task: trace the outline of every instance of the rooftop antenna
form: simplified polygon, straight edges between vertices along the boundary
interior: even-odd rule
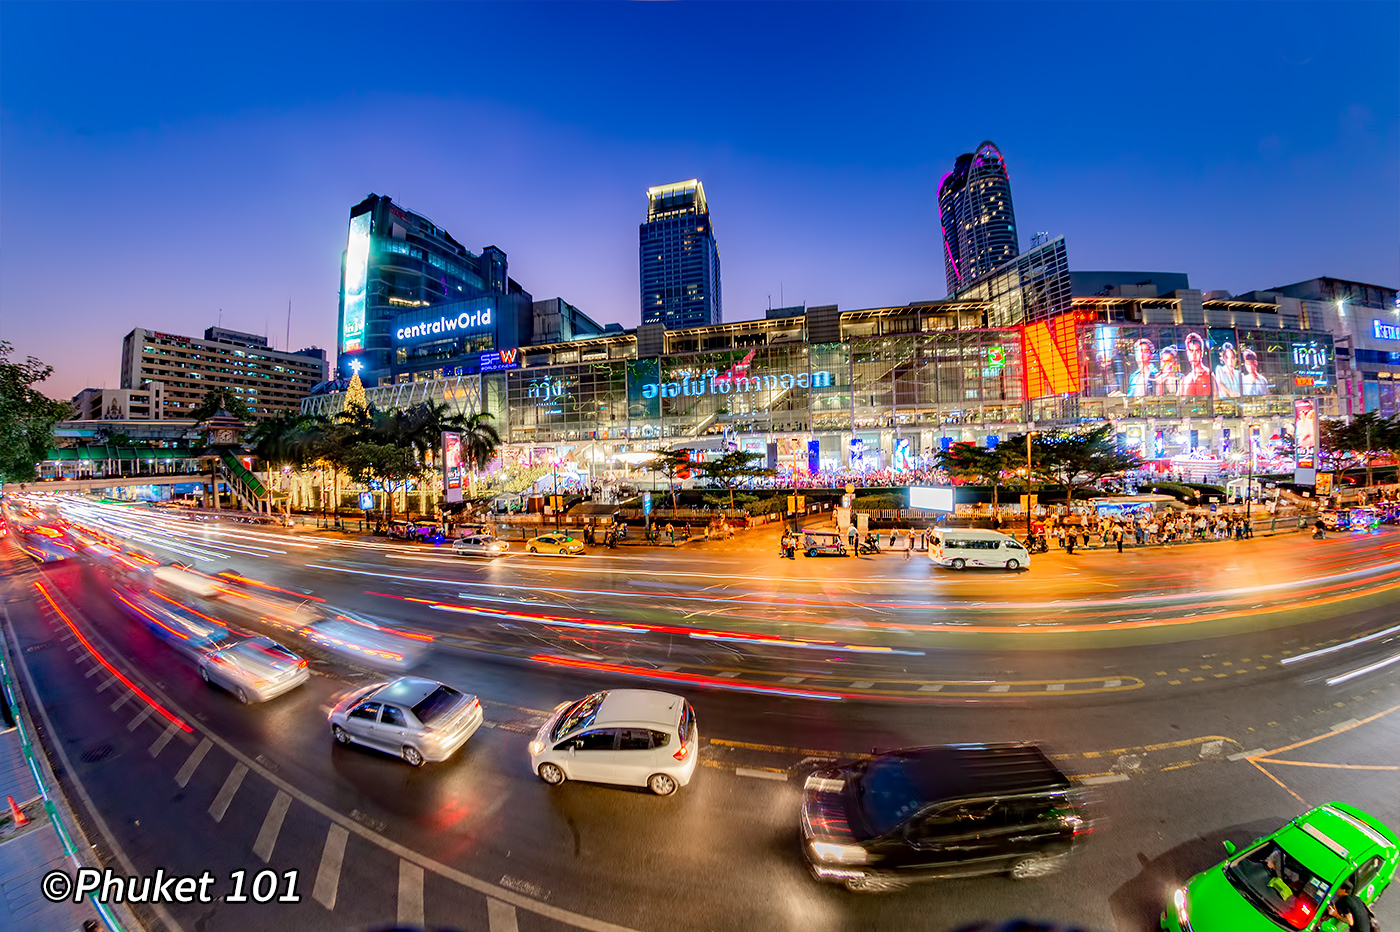
[[[291,300],[289,296],[287,316],[286,339],[284,346],[284,351],[290,352],[290,331],[291,309]]]

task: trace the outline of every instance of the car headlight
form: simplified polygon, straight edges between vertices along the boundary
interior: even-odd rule
[[[1178,924],[1184,932],[1189,932],[1190,928],[1189,922],[1188,897],[1186,887],[1181,887],[1174,891],[1172,899]]]
[[[544,742],[537,740],[532,740],[529,744],[529,751],[532,756],[538,756],[544,749]]]
[[[825,842],[812,842],[810,847],[814,857],[822,862],[845,864],[863,864],[868,862],[868,854],[865,849],[857,845],[849,845]]]

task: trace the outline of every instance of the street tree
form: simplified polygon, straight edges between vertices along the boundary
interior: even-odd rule
[[[728,492],[730,511],[734,509],[734,493],[736,488],[752,481],[757,478],[775,475],[775,471],[759,464],[764,460],[763,454],[736,450],[723,453],[695,466],[696,471],[711,485]]]
[[[72,416],[72,405],[52,399],[32,387],[52,374],[52,367],[28,356],[23,363],[11,363],[8,358],[13,349],[11,343],[0,341],[0,483],[34,481],[37,477],[36,463],[45,458],[53,437],[53,428],[60,421]]]
[[[253,421],[253,416],[245,401],[229,387],[219,386],[209,390],[191,413],[191,417],[197,422],[203,422],[213,417],[222,409],[231,416],[243,421]]]
[[[395,487],[412,479],[421,478],[427,471],[410,445],[394,443],[379,443],[371,441],[359,441],[348,445],[338,451],[339,466],[353,481],[368,485],[376,481],[383,485],[386,492],[386,521],[393,521],[393,496]]]
[[[1107,479],[1120,477],[1141,464],[1138,456],[1117,448],[1114,425],[1103,424],[1086,430],[1057,433],[1034,439],[1032,443],[1032,455],[1033,467],[1066,489],[1067,501],[1072,502],[1074,493],[1079,489],[1102,484]]]
[[[653,459],[646,462],[644,467],[649,471],[666,477],[672,500],[672,509],[678,508],[676,482],[681,479],[688,478],[694,466],[691,461],[689,449],[670,449],[672,450],[657,451]]]
[[[993,512],[999,507],[999,485],[1002,474],[1012,468],[1010,452],[1004,444],[994,448],[980,447],[973,443],[959,442],[950,445],[948,450],[939,452],[936,458],[937,466],[947,472],[951,478],[983,485],[990,484],[993,495]]]

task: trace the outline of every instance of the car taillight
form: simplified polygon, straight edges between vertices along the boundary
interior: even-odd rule
[[[305,659],[299,659],[296,665],[300,668],[305,668],[309,666],[309,662]]]
[[[688,756],[689,750],[688,746],[682,744],[677,751],[671,756],[678,761],[683,761]]]

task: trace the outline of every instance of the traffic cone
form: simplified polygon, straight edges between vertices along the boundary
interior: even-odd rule
[[[7,797],[13,821],[15,826],[22,826],[28,823],[29,819],[22,811],[11,795]]]

